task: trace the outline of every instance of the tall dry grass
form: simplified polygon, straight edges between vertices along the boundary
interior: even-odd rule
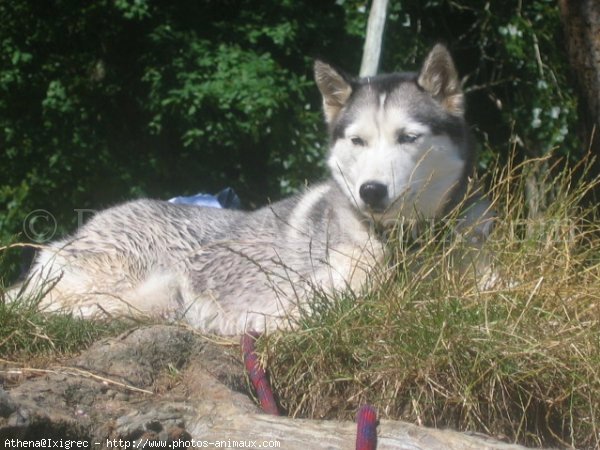
[[[324,418],[352,418],[361,403],[374,403],[381,417],[400,419],[424,425],[482,432],[499,438],[528,445],[592,448],[600,447],[600,225],[597,205],[589,201],[599,179],[590,179],[588,159],[571,169],[560,169],[562,163],[541,158],[494,170],[490,194],[497,216],[493,230],[482,250],[490,270],[483,281],[477,270],[456,268],[456,254],[462,254],[464,242],[449,238],[453,232],[446,226],[432,230],[416,245],[401,238],[390,244],[395,255],[366,292],[330,296],[318,295],[298,321],[298,331],[272,334],[261,339],[262,354],[283,407],[293,416]],[[532,173],[537,174],[536,184],[532,184]]]

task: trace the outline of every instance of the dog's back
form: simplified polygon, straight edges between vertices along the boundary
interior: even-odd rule
[[[316,186],[301,196],[291,198],[250,213],[183,205],[151,200],[140,200],[124,204],[99,213],[72,237],[54,243],[39,255],[33,270],[42,276],[36,279],[57,283],[41,303],[51,310],[66,308],[87,317],[100,314],[147,314],[184,319],[201,329],[222,334],[235,334],[247,329],[264,329],[270,322],[285,327],[285,317],[314,289],[332,290],[358,286],[382,251],[380,242],[371,239],[359,219],[348,209],[338,207],[344,200],[336,185],[331,183]]]

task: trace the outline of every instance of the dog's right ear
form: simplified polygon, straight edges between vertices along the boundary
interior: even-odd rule
[[[443,44],[438,44],[429,52],[418,76],[418,84],[451,113],[458,115],[464,115],[464,95],[462,91],[460,80],[452,58],[449,52]]]
[[[333,122],[342,108],[346,103],[352,93],[352,87],[345,77],[328,64],[316,59],[314,67],[315,80],[323,98],[323,107],[326,121],[329,125]]]

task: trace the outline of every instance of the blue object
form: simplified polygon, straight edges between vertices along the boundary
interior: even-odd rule
[[[201,193],[191,196],[180,196],[169,199],[168,201],[172,203],[209,207],[231,209],[240,209],[241,205],[240,199],[232,188],[228,187],[219,192],[215,195]]]

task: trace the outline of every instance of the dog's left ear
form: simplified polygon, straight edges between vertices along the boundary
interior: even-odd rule
[[[419,73],[417,83],[444,107],[449,112],[456,115],[464,115],[464,97],[459,78],[452,58],[449,52],[445,46],[441,44],[437,44],[430,52],[426,58]]]
[[[340,111],[346,103],[352,93],[352,87],[345,77],[331,66],[323,61],[316,60],[314,66],[315,81],[323,97],[323,107],[326,121],[329,125],[334,121]]]

